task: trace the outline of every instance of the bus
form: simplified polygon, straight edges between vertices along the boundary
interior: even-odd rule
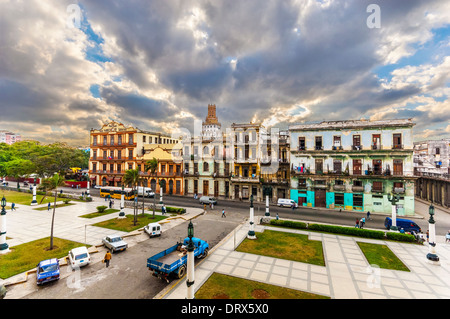
[[[105,187],[101,187],[100,190],[100,196],[103,197],[108,197],[109,194],[111,199],[112,198],[121,199],[122,189],[122,187],[114,187],[109,186]],[[134,200],[136,196],[136,191],[131,188],[124,188],[124,200]]]

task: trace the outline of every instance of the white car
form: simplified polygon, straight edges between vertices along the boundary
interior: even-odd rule
[[[91,260],[90,261],[90,256],[86,247],[82,246],[83,247],[78,247],[71,250],[68,255],[69,261],[72,268],[85,266],[89,264]]]
[[[161,236],[162,233],[161,226],[159,223],[149,223],[148,225],[144,227],[144,231],[151,237],[156,236]]]
[[[111,236],[103,237],[102,242],[105,246],[108,249],[112,252],[122,251],[126,249],[129,245],[118,235],[115,235]]]

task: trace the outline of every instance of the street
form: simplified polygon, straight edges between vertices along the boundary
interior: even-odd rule
[[[147,258],[171,246],[187,236],[187,229],[188,221],[163,233],[161,237],[148,238],[122,252],[113,254],[110,266],[106,269],[105,264],[101,262],[105,252],[103,248],[99,248],[100,252],[95,254],[97,262],[92,263],[78,271],[72,271],[70,266],[61,267],[62,276],[60,280],[46,284],[41,287],[35,287],[34,291],[24,297],[26,299],[151,299],[163,289],[169,285],[173,285],[173,281],[169,283],[153,276],[146,266]],[[225,218],[221,218],[221,213],[217,211],[208,213],[198,217],[193,220],[195,236],[207,240],[211,248],[235,228],[243,220],[241,215],[231,213]],[[149,237],[145,233],[138,236]]]

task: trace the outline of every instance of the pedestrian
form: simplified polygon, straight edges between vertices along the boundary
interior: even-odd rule
[[[369,210],[367,213],[367,217],[368,221],[370,218],[370,214],[371,214]]]
[[[12,212],[14,210],[15,212],[15,203],[12,203],[11,210]]]
[[[362,226],[366,226],[365,225],[366,220],[364,216],[362,219]]]
[[[360,219],[356,218],[355,228],[359,228],[359,220]]]
[[[225,217],[226,219],[225,211],[223,208],[222,213],[222,217]]]
[[[64,193],[63,192],[62,188],[60,191],[60,194]]]
[[[446,242],[450,242],[450,230],[449,230],[446,235]]]
[[[107,251],[104,258],[104,262],[106,263],[106,267],[109,267],[110,261],[112,257],[111,253],[109,252],[111,251]]]
[[[276,220],[279,220],[279,216],[277,212],[276,215]]]
[[[207,207],[205,203],[204,205],[204,211],[206,214],[206,207]]]
[[[48,212],[50,210],[51,206],[50,201],[48,204]]]
[[[109,207],[111,210],[112,206],[112,201],[110,199],[109,203]]]
[[[428,243],[429,241],[429,230],[427,230],[426,235],[426,239]]]
[[[161,208],[162,214],[163,216],[166,212],[166,209],[164,203]]]
[[[293,202],[291,207],[293,211],[295,208],[295,204]]]

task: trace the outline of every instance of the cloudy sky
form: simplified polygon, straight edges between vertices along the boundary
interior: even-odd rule
[[[242,0],[142,0],[125,1],[75,0],[18,1],[0,0],[0,127],[46,143],[65,141],[75,146],[88,146],[89,128],[100,128],[103,123],[114,120],[143,129],[169,132],[186,128],[192,131],[194,120],[205,119],[208,104],[216,104],[218,116],[223,126],[254,121],[281,128],[297,123],[323,120],[413,118],[416,123],[414,130],[415,140],[450,138],[450,1],[324,0]]]

